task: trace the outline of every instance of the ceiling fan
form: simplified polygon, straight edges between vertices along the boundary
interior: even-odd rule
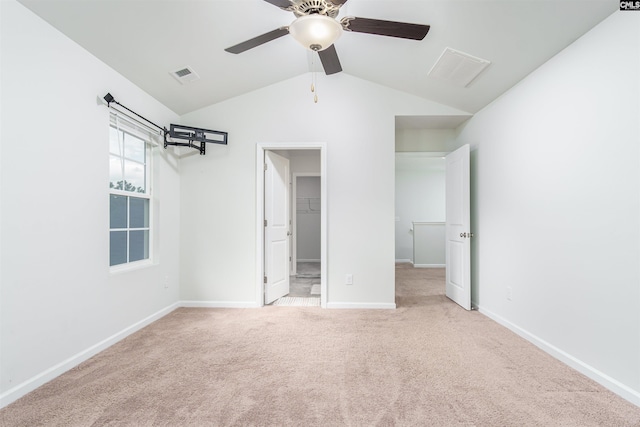
[[[289,26],[285,26],[261,35],[225,49],[227,52],[238,54],[276,39],[285,35],[290,34],[301,44],[306,48],[318,53],[324,69],[327,75],[339,73],[342,69],[334,44],[343,31],[364,33],[416,40],[423,40],[430,29],[430,25],[425,25],[355,17],[346,17],[339,21],[335,19],[339,12],[340,7],[345,4],[348,0],[263,0],[286,11],[293,12],[296,18]]]

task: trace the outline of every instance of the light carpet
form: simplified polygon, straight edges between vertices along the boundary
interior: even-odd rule
[[[429,426],[640,426],[640,409],[593,382],[479,313],[465,311],[444,297],[443,270],[397,267],[396,310],[336,310],[301,307],[265,307],[260,309],[180,308],[1,410],[1,426]]]

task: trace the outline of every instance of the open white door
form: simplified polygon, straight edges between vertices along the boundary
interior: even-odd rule
[[[289,159],[276,154],[270,151],[265,151],[264,203],[265,233],[264,263],[265,283],[265,304],[269,304],[279,298],[289,293],[289,238],[290,234],[289,213]]]
[[[470,152],[469,145],[465,145],[446,156],[446,296],[467,310],[471,310],[470,261],[470,239],[473,235],[470,231]]]

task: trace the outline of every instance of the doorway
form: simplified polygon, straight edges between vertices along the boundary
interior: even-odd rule
[[[470,190],[469,145],[464,145],[449,154],[424,152],[410,153],[396,153],[396,265],[410,265],[414,268],[432,268],[441,269],[445,274],[445,295],[466,310],[471,310],[470,263],[470,238],[474,236],[470,229]]]
[[[272,259],[266,235],[266,203],[271,203],[265,198],[270,180],[265,178],[265,157],[268,152],[286,158],[290,163],[291,185],[287,190],[288,207],[290,215],[290,235],[289,250],[284,255],[288,260],[290,278],[289,287],[283,297],[291,296],[278,305],[319,305],[324,308],[328,299],[327,272],[327,217],[326,201],[327,195],[326,152],[325,143],[258,143],[257,147],[256,160],[257,191],[256,214],[257,221],[256,228],[256,263],[257,267],[256,284],[256,299],[259,306],[265,305],[265,291],[268,287],[269,263],[265,262],[265,258]],[[311,216],[302,220],[312,219],[319,223],[319,230],[314,231],[314,241],[310,241],[308,230],[298,227],[297,210],[297,197],[294,187],[298,187],[297,179],[302,178],[303,187],[309,183],[303,182],[306,177],[317,179],[319,186],[316,193],[311,193],[306,197],[309,208],[304,210]],[[306,258],[298,259],[299,240],[305,246],[301,253]],[[317,300],[315,304],[308,303],[313,299]],[[303,290],[307,296],[299,295]],[[316,252],[303,252],[310,249]],[[305,289],[301,288],[300,284],[304,284]],[[313,207],[308,204],[313,202]]]
[[[291,269],[291,287],[289,296],[300,298],[315,298],[319,301],[321,294],[321,220],[320,216],[322,207],[321,198],[321,177],[319,173],[309,172],[294,172],[292,182],[292,222],[293,228],[291,247],[292,258]]]
[[[294,173],[292,183],[293,192],[292,203],[293,236],[292,241],[292,275],[298,274],[298,264],[305,263],[307,270],[317,264],[317,274],[320,274],[319,267],[321,256],[321,224],[320,217],[322,205],[321,196],[321,177],[319,173]]]
[[[408,263],[417,268],[445,268],[445,222],[446,218],[445,201],[446,178],[445,157],[447,153],[437,152],[404,152],[395,154],[395,253],[396,263]]]
[[[407,156],[411,159],[420,156],[445,157],[445,170],[440,172],[444,177],[444,186],[440,185],[439,193],[444,187],[444,211],[441,197],[438,198],[440,205],[438,218],[444,218],[444,240],[446,287],[445,292],[447,296],[466,309],[470,308],[471,285],[470,280],[470,238],[474,236],[470,228],[470,151],[468,146],[459,146],[457,131],[472,115],[448,115],[446,116],[396,116],[396,135],[395,144],[397,161],[399,156]],[[420,265],[426,267],[439,265],[442,258],[442,220],[415,220],[396,210],[396,261]],[[434,250],[431,246],[417,248],[419,253],[412,251],[415,228],[413,224],[422,222],[419,226],[431,237],[437,236],[439,258],[433,258]],[[398,209],[398,169],[396,166],[396,209]],[[411,191],[416,197],[420,197],[424,192]],[[421,260],[417,259],[420,254],[428,256]]]

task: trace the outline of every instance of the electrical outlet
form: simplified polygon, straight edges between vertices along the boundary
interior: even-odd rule
[[[512,289],[511,287],[507,287],[507,295],[506,293],[507,300],[511,301],[512,299]]]
[[[353,275],[351,274],[347,274],[345,280],[346,285],[353,285]]]

